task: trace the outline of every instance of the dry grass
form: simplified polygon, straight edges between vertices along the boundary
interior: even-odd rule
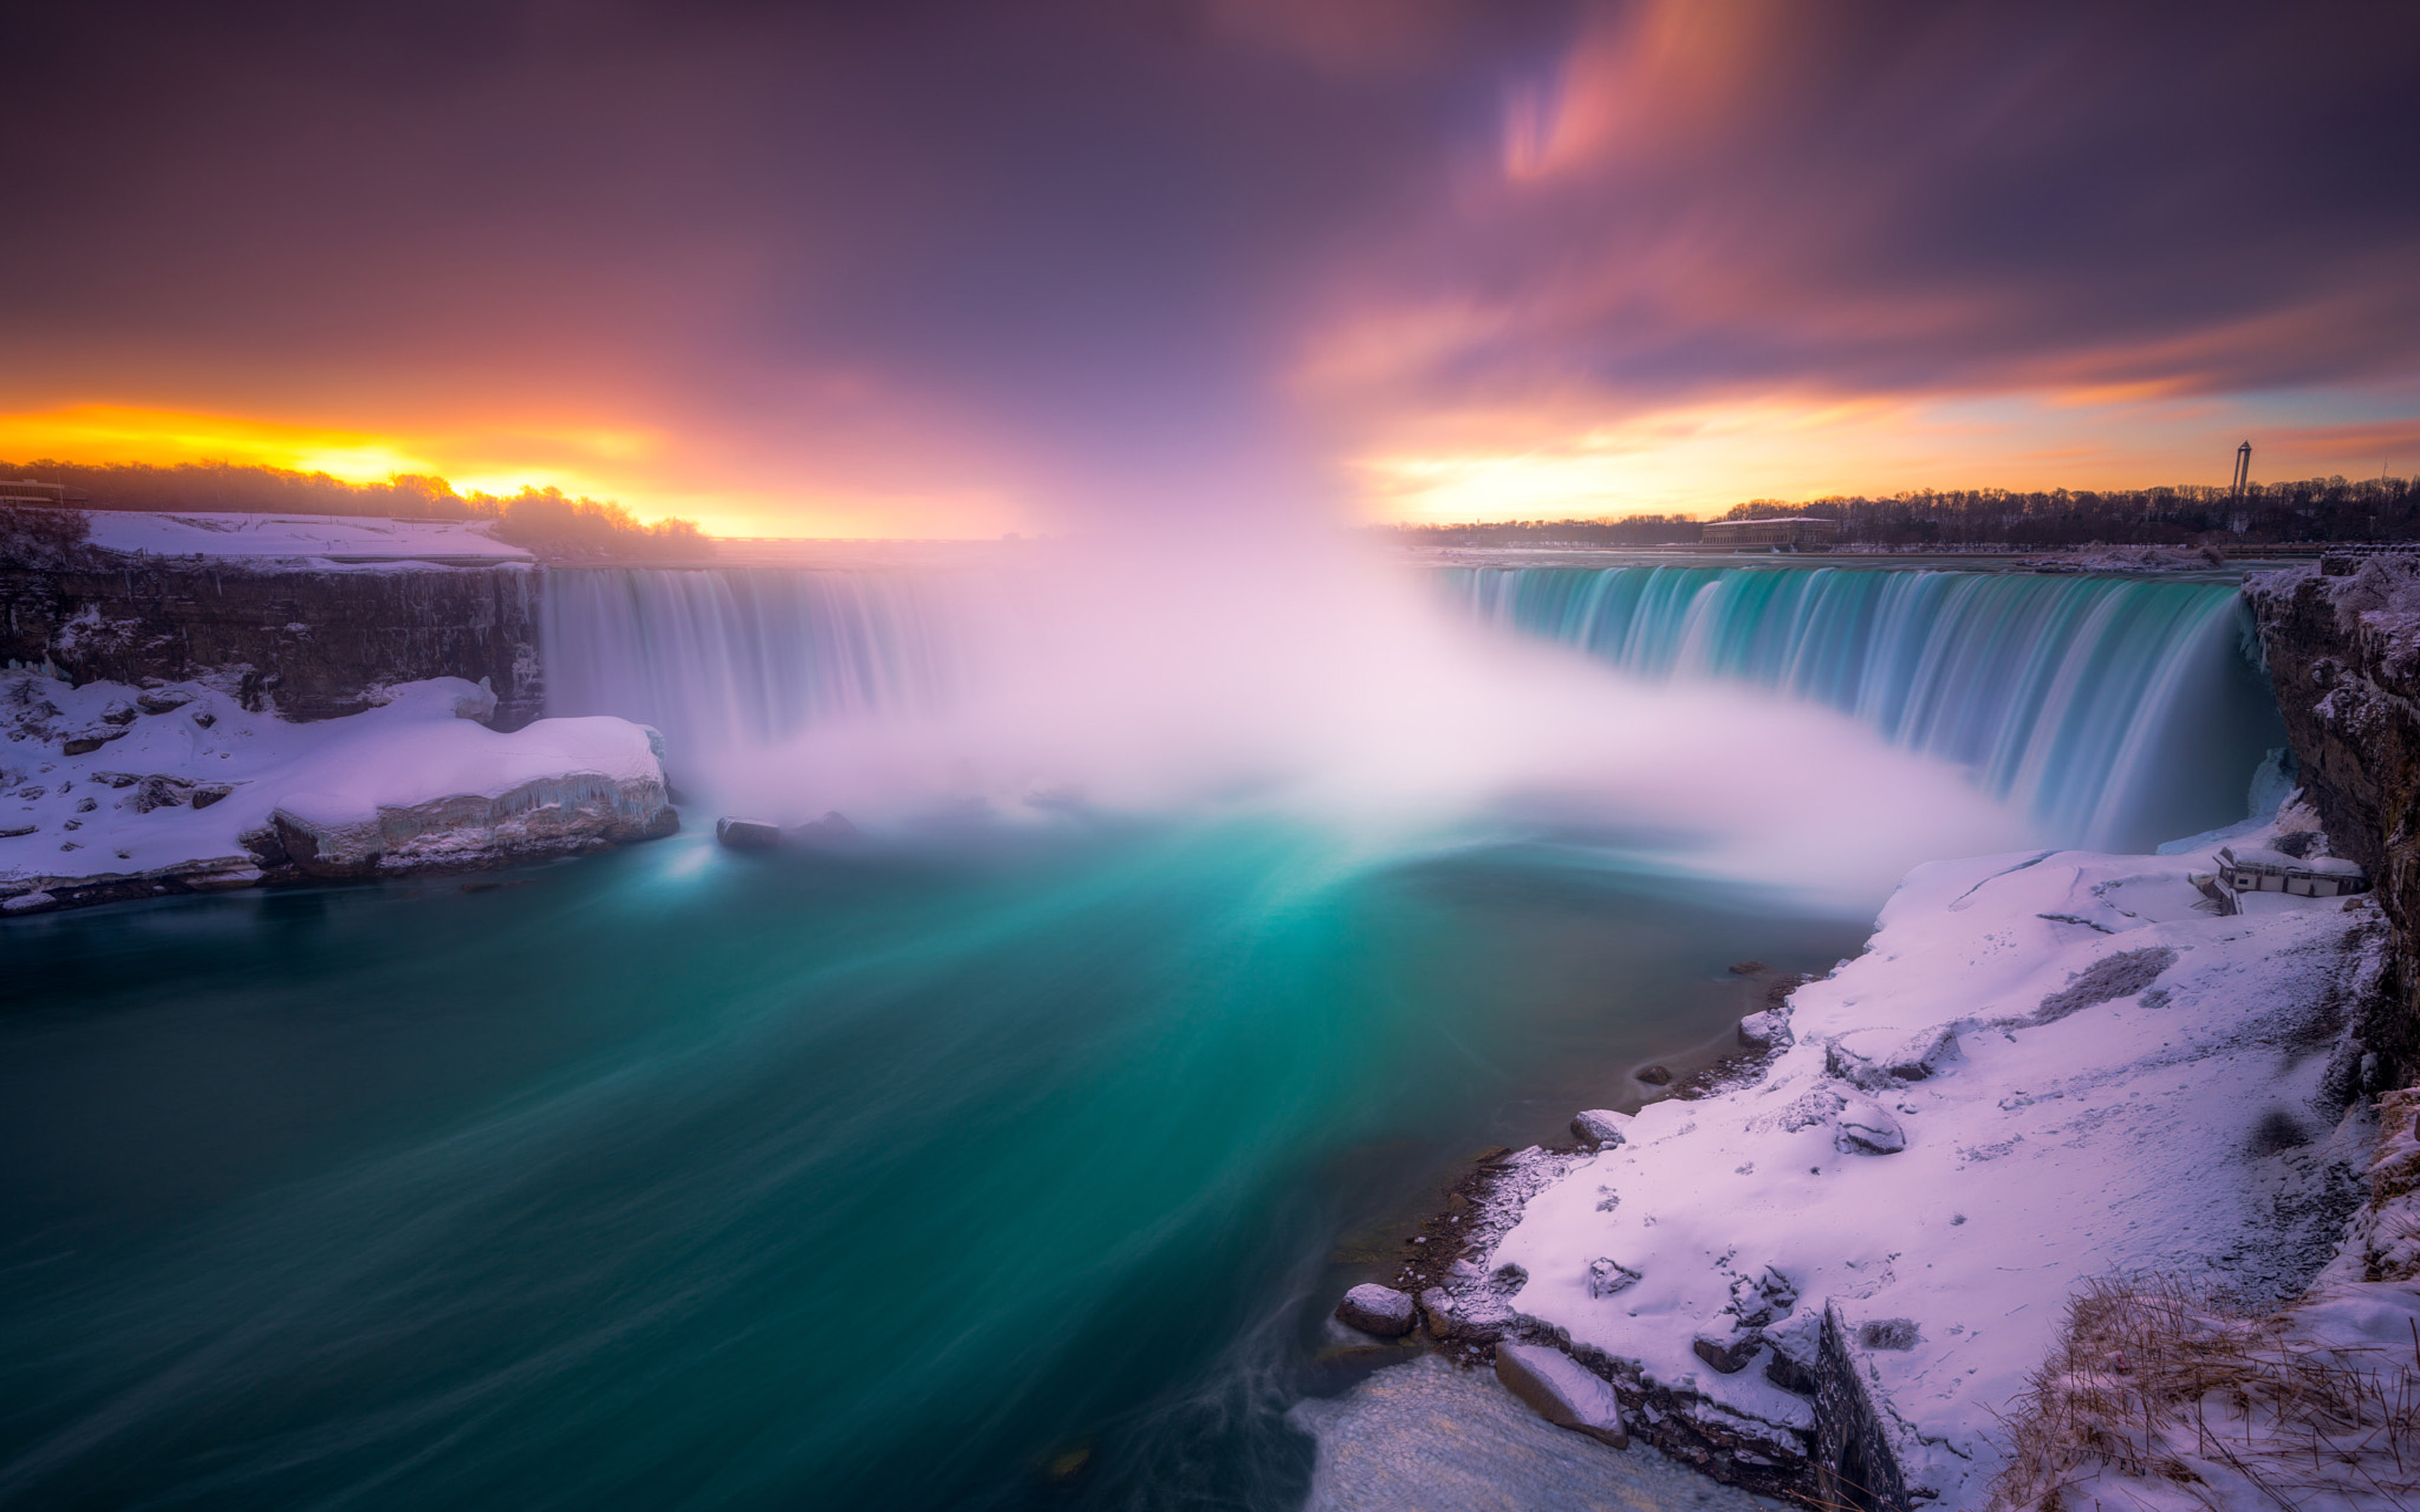
[[[2214,1512],[2297,1512],[2331,1506],[2420,1512],[2420,1327],[2410,1349],[2335,1349],[2288,1339],[2279,1319],[2244,1317],[2169,1278],[2133,1278],[2095,1283],[2072,1303],[2062,1344],[2032,1384],[2010,1424],[2010,1461],[1992,1487],[1986,1512],[2086,1512],[2091,1508],[2206,1507]]]

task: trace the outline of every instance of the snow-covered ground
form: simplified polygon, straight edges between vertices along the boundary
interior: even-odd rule
[[[113,551],[156,555],[235,558],[256,562],[315,561],[338,565],[378,565],[414,561],[460,565],[534,561],[531,551],[495,539],[489,520],[463,521],[249,513],[89,511],[90,544]]]
[[[2371,1129],[2352,1093],[2360,1073],[2343,1029],[2380,963],[2383,931],[2370,901],[2251,895],[2236,917],[2211,912],[2191,876],[2215,870],[2212,849],[2153,857],[2049,851],[1937,863],[1912,872],[1885,909],[1866,954],[1799,990],[1758,1028],[1785,1044],[1761,1079],[1701,1098],[1651,1103],[1606,1148],[1561,1169],[1487,1254],[1458,1265],[1448,1312],[1515,1336],[1558,1343],[1614,1380],[1636,1432],[1676,1412],[1712,1429],[1696,1440],[1805,1455],[1814,1420],[1811,1386],[1824,1306],[1838,1309],[1854,1360],[1916,1499],[1976,1505],[2007,1457],[2005,1420],[2057,1340],[2071,1294],[2089,1278],[2153,1270],[2220,1278],[2249,1303],[2273,1304],[2299,1290],[2328,1257],[2360,1196]],[[2288,808],[2279,825],[2311,829],[2309,811]],[[2275,825],[2233,842],[2274,842]]]
[[[36,911],[63,887],[150,873],[230,887],[249,885],[282,865],[264,833],[314,853],[290,858],[306,872],[408,870],[572,849],[602,839],[628,839],[668,821],[662,770],[652,731],[617,717],[548,718],[504,734],[475,722],[494,710],[494,696],[482,687],[450,677],[396,686],[385,704],[348,717],[300,724],[245,709],[225,690],[200,682],[141,689],[105,682],[77,686],[21,674],[0,682],[0,912]]]

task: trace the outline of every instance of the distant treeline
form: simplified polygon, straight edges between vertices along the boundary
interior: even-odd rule
[[[1906,492],[1885,498],[1832,497],[1804,501],[1758,500],[1734,506],[1719,519],[1818,517],[1842,520],[1841,542],[1880,546],[1999,545],[2036,548],[2090,545],[2278,544],[2337,541],[2420,539],[2420,489],[2410,477],[2350,481],[2338,477],[2251,486],[2239,500],[2228,488],[2191,486],[2136,490],[2021,492],[1994,489]],[[1534,520],[1444,526],[1403,525],[1379,528],[1424,544],[1487,546],[1573,544],[1632,546],[1695,543],[1701,537],[1702,522],[1660,513],[1612,519]]]
[[[225,511],[461,519],[493,518],[498,538],[551,555],[684,557],[711,554],[712,545],[693,522],[679,518],[645,526],[616,501],[565,496],[558,488],[526,488],[510,497],[475,492],[459,496],[443,477],[400,473],[382,483],[350,484],[328,474],[230,464],[79,464],[42,459],[30,462],[0,461],[0,479],[62,484],[89,496],[74,503],[84,509],[140,511]]]

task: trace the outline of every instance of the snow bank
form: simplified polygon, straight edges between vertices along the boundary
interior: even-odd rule
[[[0,909],[26,913],[54,902],[100,901],[200,886],[240,886],[279,875],[370,875],[442,867],[473,867],[664,834],[675,825],[653,731],[614,717],[543,719],[508,734],[477,724],[496,706],[492,692],[460,679],[442,678],[395,687],[384,705],[343,718],[298,724],[245,709],[224,689],[195,682],[142,689],[104,682],[80,686],[21,675],[0,683]]]
[[[2133,856],[2047,851],[1933,864],[1912,872],[1885,909],[1866,954],[1790,998],[1783,1047],[1762,1079],[1699,1099],[1651,1103],[1626,1128],[1623,1143],[1577,1159],[1534,1196],[1487,1255],[1461,1264],[1450,1313],[1497,1312],[1505,1336],[1559,1345],[1614,1381],[1634,1432],[1751,1483],[1814,1451],[1823,1313],[1837,1308],[1838,1341],[1916,1500],[1977,1503],[2004,1458],[2002,1422],[2055,1340],[2071,1292],[2086,1278],[2133,1271],[2214,1272],[2254,1302],[2290,1296],[2318,1270],[2358,1196],[2365,1116],[2346,1113],[2358,1074],[2342,1031],[2379,962],[2383,930],[2366,901],[2248,897],[2239,918],[2206,913],[2192,876],[2213,870],[2213,856]]]
[[[198,556],[266,561],[312,561],[320,565],[389,565],[415,562],[453,565],[533,562],[531,551],[498,541],[489,532],[492,522],[245,513],[163,514],[118,511],[90,511],[90,544],[109,550],[162,556]]]

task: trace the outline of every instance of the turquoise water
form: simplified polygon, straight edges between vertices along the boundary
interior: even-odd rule
[[[1305,1489],[1312,1447],[1282,1420],[1293,1401],[1346,1384],[1323,1321],[1345,1286],[1387,1274],[1406,1228],[1480,1148],[1559,1138],[1575,1109],[1626,1103],[1634,1066],[1704,1050],[1761,1000],[1731,962],[1814,971],[1858,949],[1869,903],[1658,872],[1658,832],[1736,817],[1733,791],[1698,784],[1686,810],[1640,786],[1623,813],[1505,804],[1424,823],[1330,824],[1298,805],[1212,800],[1113,813],[1054,791],[906,809],[843,847],[737,856],[712,845],[706,809],[676,839],[468,889],[449,880],[169,901],[0,924],[0,1505],[87,1508],[1293,1507]],[[1734,572],[1668,579],[1501,573],[1448,585],[1508,625],[1661,678],[1749,683],[1839,708],[2035,810],[2050,832],[2184,834],[2233,819],[2275,713],[2250,691],[2229,600],[2195,585]],[[1356,618],[1274,619],[1305,604],[1275,594],[1204,626],[1197,594],[1157,625],[1099,627],[1064,578],[1023,601],[874,574],[604,571],[553,574],[547,605],[554,712],[613,712],[663,725],[676,773],[718,752],[769,791],[819,778],[799,729],[939,709],[1038,604],[1065,615],[1060,646],[1144,635],[1138,677],[1074,705],[1109,742],[1180,710],[1150,759],[1262,711],[1269,654]],[[1607,714],[1714,720],[1689,749],[1736,752],[1747,781],[1785,771],[1818,807],[1892,749],[1849,723],[1821,770],[1757,700],[1648,701],[1637,683],[1535,647],[1574,675],[1518,685]],[[1402,699],[1464,710],[1497,665],[1439,684],[1382,656],[1340,659],[1319,693],[1403,673]],[[1471,717],[1404,725],[1440,745],[1497,733]],[[1465,752],[1379,745],[1372,761],[1450,763]],[[1016,718],[962,726],[977,755]],[[1848,813],[1849,836],[1905,815]]]
[[[1362,1272],[1328,1264],[1340,1236],[1415,1211],[1476,1147],[1553,1136],[1574,1108],[1613,1101],[1635,1061],[1704,1041],[1752,1004],[1723,967],[1745,954],[1811,968],[1856,948],[1854,924],[1773,916],[1754,895],[1692,893],[1521,847],[1371,858],[1303,826],[1242,821],[1007,834],[976,825],[853,855],[732,856],[694,834],[470,894],[450,881],[209,899],[11,922],[9,1006],[0,1024],[1,1504],[87,1507],[1290,1506],[1301,1494],[1311,1449],[1278,1415],[1305,1391],[1342,1384],[1313,1364],[1324,1310]],[[1057,1481],[1049,1461],[1082,1451],[1081,1471]]]

